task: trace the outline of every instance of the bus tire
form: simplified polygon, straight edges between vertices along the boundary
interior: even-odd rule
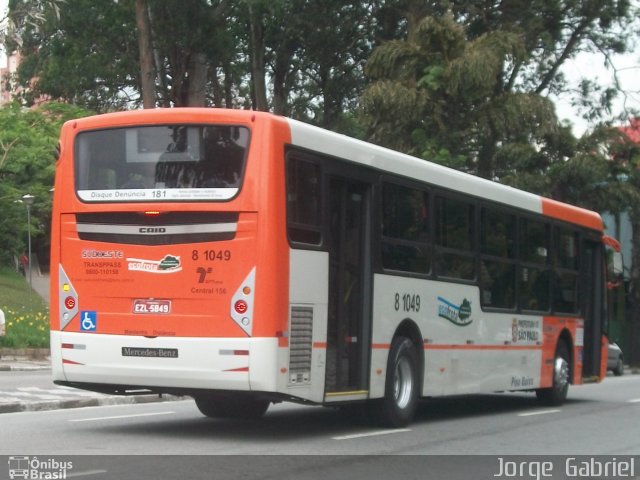
[[[545,405],[552,406],[558,406],[564,403],[567,398],[570,380],[570,358],[569,349],[564,341],[560,341],[557,347],[554,360],[553,381],[552,386],[548,388],[544,388],[536,390],[536,394],[539,401]]]
[[[259,419],[265,414],[270,404],[269,400],[265,400],[239,395],[203,395],[194,398],[197,407],[202,414],[211,418]]]
[[[410,339],[401,336],[394,339],[390,349],[387,366],[384,397],[371,403],[372,417],[384,426],[394,428],[399,428],[407,426],[413,418],[417,407],[418,395],[418,358],[415,346]]]

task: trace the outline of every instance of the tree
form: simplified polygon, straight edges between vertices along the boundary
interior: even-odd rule
[[[9,3],[9,17],[12,21],[11,34],[4,37],[8,52],[18,50],[22,57],[17,80],[26,88],[24,100],[28,105],[41,95],[70,102],[98,111],[105,111],[137,105],[145,93],[147,106],[158,103],[164,106],[204,106],[207,100],[210,65],[216,65],[223,48],[216,42],[226,35],[224,13],[229,2],[181,1],[146,2],[142,0],[93,2],[89,0],[65,0],[63,9],[59,8],[60,0],[27,0]],[[38,13],[24,14],[25,9]]]
[[[315,0],[287,0],[263,1],[247,0],[237,12],[238,18],[246,18],[250,37],[247,43],[247,55],[251,60],[252,99],[254,108],[302,119],[327,127],[340,124],[343,112],[355,110],[357,97],[364,87],[363,69],[364,63],[370,52],[375,10],[372,2],[347,3],[342,0],[321,1]]]
[[[136,22],[138,33],[139,63],[140,63],[140,84],[144,108],[154,108],[156,103],[156,96],[154,66],[153,57],[151,31],[148,8],[146,0],[135,0]]]
[[[51,213],[51,191],[55,170],[55,148],[58,142],[59,129],[64,121],[86,115],[87,111],[68,105],[51,103],[34,110],[23,110],[17,103],[0,109],[0,210],[2,214],[0,218],[0,264],[11,265],[14,257],[26,250],[27,230],[25,206],[19,202],[20,197],[28,193],[37,197],[31,210],[32,226],[33,251],[48,254],[50,217]]]
[[[40,96],[67,101],[93,110],[102,111],[127,105],[138,86],[137,63],[137,49],[131,46],[131,32],[135,30],[135,16],[132,2],[94,2],[90,0],[70,0],[64,2],[64,8],[60,8],[61,1],[24,0],[9,2],[9,17],[12,21],[10,32],[5,41],[6,50],[10,52],[18,50],[21,56],[17,79],[24,88],[23,101],[29,106]],[[31,12],[28,16],[25,11]]]
[[[226,38],[229,32],[225,28],[228,17],[229,0],[206,2],[202,0],[186,2],[178,0],[149,3],[154,51],[155,68],[160,78],[159,91],[164,106],[204,106],[208,103],[209,81],[211,73],[224,61],[229,53],[225,47],[233,43]]]
[[[373,80],[361,100],[373,140],[431,159],[459,167],[488,178],[497,179],[514,172],[514,163],[527,147],[548,152],[560,130],[549,93],[563,93],[566,84],[559,70],[563,63],[583,49],[596,48],[606,52],[623,51],[626,45],[615,26],[626,27],[632,19],[628,1],[595,1],[536,0],[532,2],[517,0],[499,2],[441,1],[425,7],[423,2],[405,0],[394,3],[404,19],[404,38],[387,42],[376,49],[367,64],[367,72]]]
[[[58,8],[59,0],[27,0],[9,5],[15,29],[8,48],[18,48],[23,56],[19,76],[20,84],[30,87],[24,99],[27,104],[41,94],[101,111],[136,106],[217,106],[268,110],[302,119],[328,127],[339,124],[355,110],[357,99],[364,86],[363,65],[371,50],[378,0],[350,3],[343,0],[246,0],[241,2],[193,0],[186,2],[180,0],[107,2],[91,2],[87,0],[65,0],[63,9]],[[28,17],[22,14],[25,4],[38,13]]]

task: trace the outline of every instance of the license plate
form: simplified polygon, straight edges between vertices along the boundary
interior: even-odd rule
[[[171,311],[171,300],[140,299],[136,299],[133,303],[133,314],[169,314]]]

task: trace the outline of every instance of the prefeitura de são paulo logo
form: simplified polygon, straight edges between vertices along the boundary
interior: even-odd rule
[[[69,461],[62,461],[51,458],[45,458],[34,456],[9,456],[8,461],[9,478],[12,480],[20,478],[34,480],[56,480],[68,478],[69,471],[73,469],[73,462]]]

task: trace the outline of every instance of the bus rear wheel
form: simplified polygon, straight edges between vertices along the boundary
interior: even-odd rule
[[[564,403],[568,395],[570,379],[570,359],[569,350],[565,342],[561,341],[558,345],[554,359],[553,382],[551,387],[536,390],[536,394],[539,401],[545,405],[554,406],[558,406]]]
[[[385,396],[381,399],[373,401],[371,405],[371,413],[373,418],[377,420],[384,426],[398,428],[407,426],[414,416],[418,399],[418,359],[415,346],[407,337],[397,337],[392,343],[387,364],[387,368],[385,388]]]
[[[215,418],[259,419],[265,414],[270,404],[269,400],[265,400],[239,395],[203,395],[194,398],[197,407],[202,414],[208,417]]]

